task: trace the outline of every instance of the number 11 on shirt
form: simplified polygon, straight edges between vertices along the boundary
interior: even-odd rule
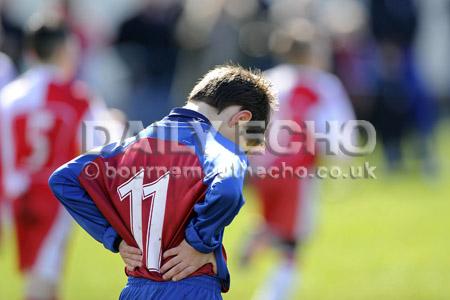
[[[153,182],[144,185],[144,170],[141,170],[126,182],[117,188],[118,193],[121,201],[125,201],[128,197],[130,201],[130,220],[132,233],[140,249],[144,252],[143,244],[144,236],[143,238],[142,226],[144,226],[142,218],[142,201],[151,197],[153,200],[150,209],[150,216],[147,223],[146,252],[146,265],[148,270],[159,272],[161,256],[161,245],[164,219],[166,204],[169,179],[169,171]]]

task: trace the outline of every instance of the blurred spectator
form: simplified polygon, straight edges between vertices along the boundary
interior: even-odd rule
[[[257,0],[259,1],[249,1],[254,3],[254,7],[252,12],[246,16],[241,17],[238,35],[239,49],[239,61],[246,66],[256,67],[264,70],[273,67],[275,63],[274,58],[271,51],[270,52],[269,43],[270,37],[275,26],[274,22],[271,21],[269,17],[272,3],[269,1]],[[236,6],[244,6],[241,1],[234,1]]]
[[[0,1],[0,50],[9,56],[17,67],[21,68],[23,63],[24,34],[22,29],[21,24],[18,24],[11,19],[7,13],[6,6],[9,3]]]
[[[333,56],[332,67],[333,72],[341,79],[351,98],[358,119],[368,120],[372,120],[374,104],[373,98],[375,85],[375,63],[373,51],[374,46],[369,34],[368,19],[366,8],[362,2],[358,0],[347,0],[343,1],[335,0],[330,0],[325,4],[320,14],[320,19],[326,29],[332,37]]]
[[[181,4],[177,1],[152,0],[145,3],[138,13],[121,24],[117,37],[116,44],[119,52],[131,71],[132,77],[132,92],[128,110],[130,119],[143,121],[145,126],[165,113],[170,105],[169,93],[175,70],[178,51],[178,46],[174,37],[176,25],[182,9]]]
[[[414,54],[413,47],[417,32],[418,22],[418,11],[414,0],[400,0],[396,1],[382,0],[370,0],[371,27],[377,46],[378,67],[377,74],[375,117],[375,123],[382,140],[385,154],[389,169],[393,170],[402,169],[402,144],[408,129],[415,129],[419,136],[419,143],[417,148],[425,171],[432,172],[434,168],[432,160],[430,145],[435,119],[434,113],[435,103],[425,86],[417,67]]]
[[[356,35],[341,37],[335,38],[334,45],[334,53],[333,68],[336,75],[340,78],[347,89],[352,100],[358,119],[367,120],[372,120],[373,116],[374,103],[375,75],[375,65],[372,44],[366,36]]]

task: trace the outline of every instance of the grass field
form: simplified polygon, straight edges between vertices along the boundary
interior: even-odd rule
[[[424,178],[412,172],[401,175],[385,175],[379,167],[376,180],[328,180],[323,182],[318,228],[314,237],[304,249],[301,260],[302,277],[296,286],[300,286],[293,299],[368,300],[427,300],[450,299],[450,145],[447,132],[449,123],[441,128],[438,148],[441,172],[438,178]],[[77,228],[70,244],[62,294],[64,299],[116,299],[125,283],[122,263],[119,257],[108,252]],[[247,191],[247,202],[237,219],[227,231],[225,244],[228,250],[232,280],[231,292],[224,295],[225,299],[250,299],[253,291],[263,281],[271,266],[277,262],[277,254],[270,251],[260,254],[253,264],[246,269],[241,269],[237,263],[237,253],[246,234],[254,227],[258,220],[257,207],[251,192]],[[0,249],[0,299],[20,299],[22,282],[15,268],[15,258],[14,241],[9,233],[5,233]],[[375,166],[380,160],[375,156],[369,159]]]

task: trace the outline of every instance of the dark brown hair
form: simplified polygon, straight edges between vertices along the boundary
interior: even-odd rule
[[[263,121],[267,124],[269,121],[271,109],[276,109],[277,101],[272,91],[269,82],[265,80],[260,71],[256,70],[248,70],[236,65],[222,65],[214,68],[204,75],[195,86],[188,97],[188,101],[197,101],[204,102],[216,108],[219,113],[231,105],[240,105],[243,110],[249,110],[252,114],[252,121]]]
[[[38,59],[45,62],[51,59],[56,51],[70,36],[70,31],[66,23],[59,16],[48,14],[44,14],[40,15],[36,15],[32,17],[26,29],[26,43],[29,49],[35,52]]]

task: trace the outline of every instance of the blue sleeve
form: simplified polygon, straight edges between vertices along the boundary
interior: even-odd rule
[[[118,252],[118,246],[121,240],[120,236],[116,232],[101,213],[91,198],[81,185],[78,179],[78,175],[86,164],[97,156],[88,154],[80,156],[57,169],[49,178],[49,185],[53,193],[56,197],[64,206],[79,225],[95,239],[104,245],[104,247],[113,252]]]
[[[188,243],[197,250],[203,253],[209,253],[221,247],[224,227],[229,225],[237,214],[244,203],[242,192],[242,180],[235,177],[220,178],[217,174],[206,193],[204,201],[197,203],[194,207],[195,216],[190,221],[185,231],[185,238]]]

